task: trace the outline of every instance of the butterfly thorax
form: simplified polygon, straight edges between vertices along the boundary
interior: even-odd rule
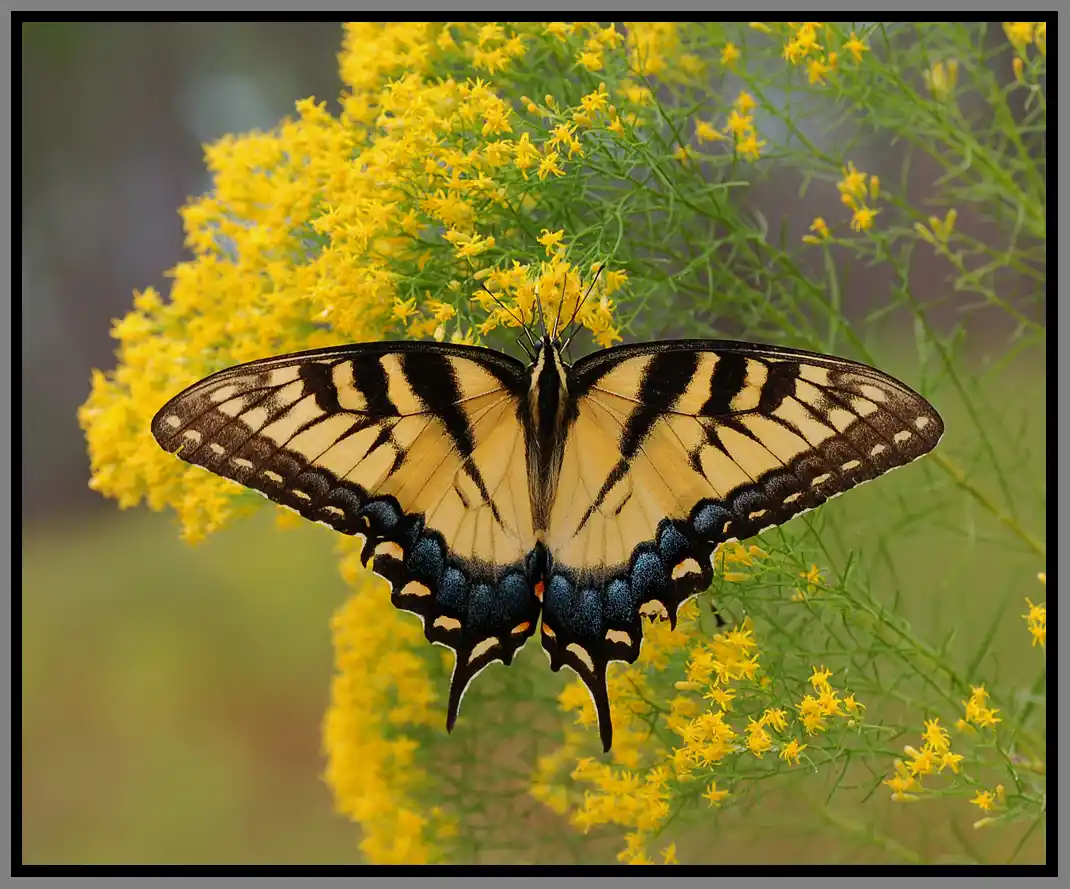
[[[529,368],[524,421],[526,440],[529,491],[533,514],[533,526],[537,533],[548,528],[550,509],[556,490],[568,428],[569,387],[568,382],[570,371],[562,359],[559,342],[545,335],[538,344],[535,359]]]

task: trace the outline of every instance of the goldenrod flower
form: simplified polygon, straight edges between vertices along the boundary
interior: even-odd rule
[[[812,674],[809,681],[816,691],[820,691],[829,687],[828,679],[832,676],[832,672],[823,666],[820,670],[814,666],[812,669]]]
[[[947,212],[943,220],[935,216],[929,216],[929,228],[920,223],[915,223],[914,228],[922,239],[933,245],[941,245],[946,246],[954,229],[958,211],[951,207]]]
[[[856,62],[860,62],[864,52],[868,51],[868,48],[864,42],[857,37],[855,32],[851,30],[849,40],[843,44],[843,49],[850,52]]]
[[[564,172],[557,163],[559,154],[555,151],[549,151],[542,159],[539,164],[538,171],[538,179],[543,180],[551,175],[559,177],[564,175]]]
[[[723,46],[720,55],[720,62],[723,67],[732,67],[738,60],[741,56],[740,50],[733,43],[729,42]]]
[[[706,142],[723,141],[726,137],[721,134],[712,124],[703,120],[695,119],[695,135],[697,140],[701,143]]]
[[[729,688],[716,687],[705,693],[704,697],[715,702],[725,711],[730,711],[732,708],[732,701],[738,692],[735,689]]]
[[[607,110],[609,103],[609,98],[607,88],[605,83],[601,82],[596,90],[581,97],[580,102],[581,106],[587,113],[592,115]]]
[[[862,205],[855,207],[850,224],[853,231],[858,232],[862,232],[869,231],[872,227],[875,216],[881,211]]]
[[[1029,608],[1028,613],[1022,616],[1027,623],[1028,630],[1033,637],[1032,645],[1041,645],[1042,649],[1046,644],[1046,604],[1034,605],[1030,599],[1026,598],[1026,602]]]
[[[542,233],[536,241],[545,248],[547,256],[551,256],[562,243],[564,235],[564,230],[562,229],[555,232],[551,232],[547,229],[542,229]]]
[[[957,82],[958,64],[956,60],[950,60],[946,62],[935,62],[930,69],[924,72],[924,79],[931,94],[939,101],[947,101],[953,96]]]
[[[804,601],[807,597],[816,593],[822,582],[820,572],[816,564],[812,564],[809,570],[798,575],[807,581],[805,590],[797,588],[792,597],[792,601]],[[811,235],[803,237],[805,243],[818,243],[828,237],[829,231],[826,222],[818,216],[810,226],[810,231],[817,232],[817,236]]]
[[[757,103],[751,94],[744,90],[739,93],[733,104],[734,108],[742,115],[747,115],[757,107]]]
[[[812,58],[807,61],[807,66],[808,80],[811,85],[824,84],[826,76],[834,70],[835,54],[830,54],[830,58],[826,59],[824,56],[820,58]]]
[[[758,140],[755,132],[750,132],[747,136],[737,141],[735,148],[737,154],[742,157],[748,160],[757,160],[760,156],[761,150],[766,144],[766,140]]]
[[[923,737],[927,745],[937,752],[944,753],[949,750],[950,740],[950,734],[939,723],[939,718],[925,721],[925,731]]]
[[[1033,42],[1036,28],[1039,23],[1033,22],[1003,22],[1002,26],[1009,42],[1012,43],[1019,52],[1023,51],[1025,47]]]
[[[910,791],[916,791],[922,789],[914,775],[902,761],[896,760],[894,764],[896,774],[882,782],[893,790],[892,800],[905,801],[916,799],[909,794]]]
[[[867,707],[863,703],[856,701],[854,693],[843,699],[842,703],[846,711],[854,716],[861,716]]]
[[[734,108],[729,114],[726,123],[726,130],[738,139],[740,139],[754,132],[754,122],[752,116],[742,114]]]
[[[779,754],[780,758],[790,763],[799,764],[801,752],[808,746],[805,744],[800,744],[797,739],[791,739],[793,740],[782,748]]]
[[[717,782],[713,781],[708,786],[702,797],[708,801],[710,806],[719,806],[722,801],[730,795],[730,792],[726,790],[719,790],[717,786]]]
[[[964,757],[963,755],[950,752],[945,752],[940,757],[940,761],[939,770],[942,771],[944,767],[949,767],[954,774],[959,774],[959,766]]]
[[[848,162],[847,167],[843,169],[843,176],[836,186],[842,195],[855,199],[863,199],[866,195],[866,184],[867,174],[857,170],[852,162]]]
[[[544,33],[559,40],[564,41],[572,34],[572,23],[562,22],[549,22],[545,24]]]
[[[971,695],[968,701],[962,701],[965,711],[965,720],[979,727],[991,727],[1002,720],[995,715],[1000,710],[987,708],[986,703],[988,694],[983,685],[978,687],[972,687]]]
[[[602,53],[585,50],[579,55],[577,60],[579,64],[589,71],[595,72],[604,69],[604,58]]]

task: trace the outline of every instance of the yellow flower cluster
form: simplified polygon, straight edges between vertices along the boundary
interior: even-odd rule
[[[958,774],[961,762],[964,757],[951,751],[950,733],[941,726],[938,718],[925,721],[925,731],[922,736],[923,745],[920,751],[909,745],[903,747],[909,758],[907,762],[895,760],[895,774],[883,782],[893,790],[892,799],[898,801],[912,801],[918,798],[917,793],[925,789],[920,780],[922,776],[940,772],[949,767],[953,773]]]
[[[946,102],[952,98],[957,84],[958,70],[958,62],[953,59],[945,61],[937,61],[928,69],[924,73],[925,83],[931,95],[939,101]]]
[[[996,806],[1004,803],[1006,798],[1004,785],[998,784],[993,791],[979,790],[970,802],[986,812],[992,811]],[[985,819],[975,823],[974,827],[979,827],[991,821],[991,819]]]
[[[487,318],[478,328],[481,335],[485,335],[497,327],[519,327],[522,320],[528,327],[540,328],[539,307],[543,313],[548,328],[561,330],[573,316],[580,325],[590,330],[596,342],[605,348],[622,339],[613,321],[614,302],[609,298],[627,282],[627,275],[620,271],[602,272],[596,264],[585,278],[580,270],[563,259],[562,239],[565,233],[544,231],[538,240],[554,258],[549,262],[527,265],[514,261],[512,268],[487,270],[481,277],[487,289],[474,292],[473,297],[488,313]]]
[[[649,841],[664,825],[678,796],[682,805],[696,794],[683,786],[701,782],[703,800],[718,807],[732,792],[716,780],[771,755],[790,765],[797,765],[808,746],[790,732],[793,722],[812,734],[828,729],[828,718],[839,716],[845,725],[856,725],[865,707],[852,696],[842,697],[829,683],[830,671],[814,668],[810,681],[817,696],[807,694],[793,706],[800,716],[793,718],[790,707],[776,706],[770,692],[771,680],[761,675],[758,644],[749,618],[733,628],[708,636],[702,632],[698,609],[692,600],[681,607],[676,631],[670,632],[665,620],[644,624],[645,639],[638,662],[632,665],[611,664],[609,687],[615,734],[612,765],[581,757],[566,783],[561,772],[590,739],[567,728],[565,744],[553,754],[540,759],[532,779],[531,794],[586,832],[600,825],[615,825],[628,829],[619,859],[631,863],[650,863]],[[737,544],[720,549],[715,571],[724,579],[735,582],[749,578],[757,560],[769,558],[761,549]],[[564,713],[576,713],[576,722],[593,729],[595,711],[581,682],[568,685],[558,700]],[[686,656],[666,713],[653,704],[665,693],[666,673],[682,654]],[[674,747],[659,728],[659,722],[680,740]],[[674,851],[663,850],[662,856],[674,857]]]
[[[735,100],[722,129],[718,130],[708,121],[698,118],[694,122],[696,140],[700,143],[733,140],[735,152],[738,156],[751,161],[757,160],[766,144],[765,140],[759,140],[752,113],[756,106],[755,98],[745,91],[741,91]]]
[[[873,227],[873,221],[881,210],[876,205],[877,199],[881,197],[881,179],[875,176],[859,171],[852,162],[847,162],[847,166],[841,169],[842,177],[836,184],[842,202],[851,212],[851,230],[857,232],[870,231]],[[819,244],[828,240],[831,233],[823,216],[816,216],[810,226],[810,233],[801,236],[805,244]],[[940,231],[946,241],[954,224],[954,212],[952,209],[946,222],[936,218],[933,231]],[[931,243],[936,243],[936,234],[918,224],[918,234]]]
[[[1033,645],[1039,644],[1044,648],[1046,644],[1046,605],[1043,603],[1039,605],[1034,605],[1027,597],[1026,601],[1030,611],[1022,617],[1027,621],[1028,629],[1033,638]]]
[[[940,723],[939,717],[925,721],[921,750],[909,745],[903,747],[909,759],[895,761],[893,775],[882,782],[892,789],[892,799],[901,802],[917,801],[919,795],[928,789],[922,783],[922,776],[942,773],[946,767],[955,775],[959,774],[961,764],[966,757],[951,750],[951,735]],[[965,717],[957,720],[956,729],[964,733],[973,732],[977,728],[992,727],[1001,720],[996,714],[1000,711],[987,707],[988,693],[983,685],[971,688],[970,698],[963,702]],[[979,793],[972,802],[987,811],[996,797],[987,791]],[[997,787],[998,798],[1002,801],[1002,787]]]
[[[823,585],[823,580],[819,569],[816,564],[812,564],[808,571],[800,573],[800,577],[806,581],[806,585],[805,589],[797,588],[791,599],[794,603],[804,601],[818,593]]]
[[[876,202],[880,193],[879,178],[859,171],[849,162],[847,168],[842,169],[843,177],[836,185],[841,194],[841,200],[852,212],[851,229],[856,232],[865,232],[871,230],[875,217],[881,210],[869,205]],[[869,181],[867,190],[867,177]]]
[[[992,727],[1003,720],[996,716],[998,709],[992,709],[987,706],[988,693],[983,685],[976,687],[971,687],[971,694],[968,700],[962,702],[965,710],[964,718],[957,721],[956,726],[960,731],[971,729],[975,726],[979,728]]]
[[[1003,22],[1002,27],[1007,38],[1014,48],[1016,53],[1020,57],[1025,57],[1028,45],[1034,45],[1041,56],[1046,56],[1046,22]]]
[[[809,229],[810,234],[804,235],[802,239],[804,243],[813,244],[819,244],[830,237],[830,230],[828,224],[822,216],[815,217]]]
[[[865,42],[852,30],[847,40],[843,41],[838,52],[828,48],[828,42],[834,38],[834,31],[828,22],[799,22],[767,23],[751,22],[750,27],[764,33],[773,33],[774,29],[783,31],[786,39],[782,52],[783,59],[793,66],[805,67],[809,83],[813,85],[825,84],[828,77],[836,73],[842,56],[846,53],[856,63],[861,62],[864,54],[869,49]]]
[[[501,23],[489,22],[481,25],[478,31],[476,41],[467,43],[466,49],[474,68],[485,71],[490,75],[506,70],[513,60],[524,56],[526,50],[523,37],[516,33],[508,34]],[[452,36],[446,27],[444,34]]]
[[[457,61],[490,71],[521,62],[536,25],[410,23],[348,23],[339,67],[348,87],[337,119],[311,99],[297,102],[297,119],[284,121],[274,132],[225,137],[205,150],[214,190],[182,208],[187,244],[196,257],[174,269],[169,302],[150,289],[136,295],[134,310],[114,326],[120,364],[112,374],[94,373],[91,394],[79,415],[89,444],[93,488],[129,507],[145,499],[154,510],[170,506],[178,512],[186,539],[197,540],[220,527],[251,499],[236,485],[181,463],[155,446],[148,431],[152,416],[168,396],[221,367],[270,355],[346,342],[380,340],[392,333],[470,343],[508,319],[498,317],[481,324],[473,309],[488,309],[479,273],[509,282],[523,302],[540,280],[567,287],[546,286],[548,297],[574,308],[577,291],[587,288],[578,271],[557,255],[550,270],[502,262],[503,257],[530,256],[539,247],[515,228],[514,206],[534,204],[527,179],[533,169],[542,181],[565,175],[561,157],[582,153],[574,126],[543,139],[523,127],[510,102],[482,79],[428,76]],[[608,271],[578,317],[604,346],[620,339],[609,296],[626,281],[623,273]],[[575,126],[617,121],[602,83],[575,108]]]
[[[1028,613],[1022,616],[1027,623],[1028,630],[1033,637],[1032,646],[1039,644],[1042,648],[1046,647],[1046,603],[1034,605],[1030,599],[1026,598],[1026,602],[1029,608]],[[1038,578],[1042,584],[1046,584],[1046,574],[1039,573]]]
[[[673,73],[671,69],[673,63],[680,64],[678,25],[673,22],[626,22],[627,36],[626,45],[629,71],[636,75],[647,77],[654,76],[672,79]]]
[[[810,681],[816,695],[806,694],[796,708],[800,715],[800,721],[808,734],[812,735],[826,730],[828,726],[826,719],[838,716],[853,720],[861,716],[866,706],[856,701],[854,694],[842,699],[828,681],[832,674],[823,667],[813,671]]]
[[[957,211],[953,207],[947,211],[944,219],[931,215],[928,220],[928,227],[919,222],[914,224],[914,229],[922,239],[935,247],[941,247],[946,248],[949,240],[954,231],[954,227],[957,219]]]
[[[559,697],[560,709],[589,731],[582,734],[566,729],[565,744],[553,754],[540,759],[532,779],[531,794],[559,813],[571,809],[570,822],[586,832],[598,825],[615,824],[629,829],[620,860],[629,863],[649,863],[645,842],[669,814],[672,779],[677,778],[676,755],[650,731],[655,715],[652,680],[669,668],[673,656],[699,641],[699,609],[693,599],[680,606],[675,631],[666,620],[645,622],[643,646],[636,664],[611,664],[607,679],[614,730],[613,764],[601,764],[590,758],[575,759],[596,723],[596,714],[588,692],[579,679],[567,685]],[[753,675],[758,657],[741,659],[740,649],[754,646],[748,624],[728,634],[717,634],[711,645],[702,647],[711,669],[726,678]],[[762,550],[733,544],[724,548],[717,570],[723,574],[726,565],[751,565]],[[593,787],[579,799],[555,778],[568,761],[578,761],[569,778],[578,785]],[[692,715],[697,709],[677,710],[677,703],[686,700],[678,696],[665,720],[679,734],[684,714]]]
[[[338,671],[331,690],[332,703],[325,720],[324,741],[328,762],[325,778],[334,790],[337,810],[361,824],[363,836],[360,846],[369,860],[382,863],[425,863],[436,858],[435,839],[453,835],[457,825],[439,809],[424,813],[416,800],[416,791],[424,789],[432,778],[419,761],[419,733],[429,727],[440,728],[441,712],[427,672],[425,643],[419,624],[392,608],[387,584],[363,568],[359,561],[360,542],[344,541],[343,575],[355,591],[332,621]]]
[[[1046,22],[1003,22],[1003,28],[1008,40],[1013,46],[1015,55],[1012,61],[1012,70],[1017,81],[1024,84],[1026,80],[1025,75],[1025,66],[1028,55],[1028,45],[1035,45],[1041,60],[1046,59]]]

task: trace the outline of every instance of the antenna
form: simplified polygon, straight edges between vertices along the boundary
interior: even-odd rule
[[[552,333],[551,338],[556,340],[564,301],[567,290],[567,276],[568,274],[567,267],[562,277],[562,291]]]
[[[544,337],[547,333],[547,331],[544,311],[541,301],[539,280],[536,280],[534,287],[534,292],[536,304],[538,308],[543,333]]]
[[[506,306],[501,300],[480,281],[480,284],[484,291],[493,299],[495,303],[505,311],[515,320],[517,320],[532,346],[536,346],[532,338],[523,319]]]
[[[570,326],[575,322],[579,311],[582,306],[586,301],[600,277],[605,267],[605,262],[599,264],[596,274],[583,298],[578,302],[571,318],[566,326],[566,330]],[[572,339],[581,327],[577,327],[575,331],[568,335],[564,343],[561,348],[563,350],[568,347]]]

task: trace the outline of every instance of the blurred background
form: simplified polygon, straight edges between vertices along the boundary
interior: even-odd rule
[[[192,549],[179,540],[174,518],[141,508],[124,513],[88,489],[88,459],[74,412],[88,394],[90,369],[114,367],[110,322],[130,309],[132,289],[153,285],[167,293],[166,271],[184,258],[178,207],[210,187],[200,146],[230,132],[273,127],[304,96],[333,101],[341,88],[335,63],[342,33],[338,23],[36,24],[22,26],[22,356],[23,632],[22,773],[23,859],[28,862],[325,862],[357,860],[357,828],[335,815],[321,773],[320,727],[331,676],[330,616],[345,594],[328,532],[314,525],[289,532],[281,545],[263,545],[274,521],[266,512]],[[1000,376],[991,398],[1013,405],[1026,442],[1018,469],[1031,485],[1044,486],[1044,356],[1025,354]],[[835,214],[837,196],[815,189],[804,199],[773,175],[748,196],[769,220],[786,219],[801,234],[815,214]],[[997,550],[959,575],[959,583],[985,580],[1008,596],[1041,598],[1030,561]],[[849,313],[865,314],[888,289],[889,280],[851,275],[843,297]],[[801,839],[770,852],[766,840],[753,848],[760,860],[821,860],[823,851]],[[928,300],[946,281],[919,252],[912,274],[918,300]],[[898,159],[893,148],[855,156],[860,169],[895,175]],[[913,344],[891,349],[888,369],[910,379]],[[930,542],[926,562],[906,566],[904,577],[921,576],[947,553]],[[998,638],[995,651],[1027,650],[1023,627]],[[971,314],[970,333],[982,345],[990,332],[984,311]],[[933,172],[916,164],[911,185],[922,202]],[[921,837],[933,824],[896,814],[904,831]],[[255,571],[234,565],[233,553],[256,549]],[[915,603],[911,617],[920,625],[938,610],[932,603]],[[737,836],[726,831],[725,842],[746,842],[743,823]],[[979,224],[964,214],[960,229]],[[1034,842],[1024,857],[1042,853]]]
[[[179,541],[174,518],[141,508],[124,513],[88,488],[88,458],[74,412],[87,395],[90,369],[114,367],[110,322],[130,309],[132,288],[170,288],[165,272],[184,258],[179,206],[210,188],[200,146],[227,133],[274,126],[305,95],[332,101],[340,91],[336,60],[342,35],[339,23],[36,24],[22,26],[23,592],[23,857],[26,862],[127,861],[344,861],[356,859],[357,829],[333,814],[329,789],[321,782],[320,723],[327,703],[332,656],[328,619],[345,594],[328,534],[315,526],[288,533],[289,547],[263,546],[274,520],[265,514],[193,549]],[[259,577],[240,580],[230,554],[255,548]]]

